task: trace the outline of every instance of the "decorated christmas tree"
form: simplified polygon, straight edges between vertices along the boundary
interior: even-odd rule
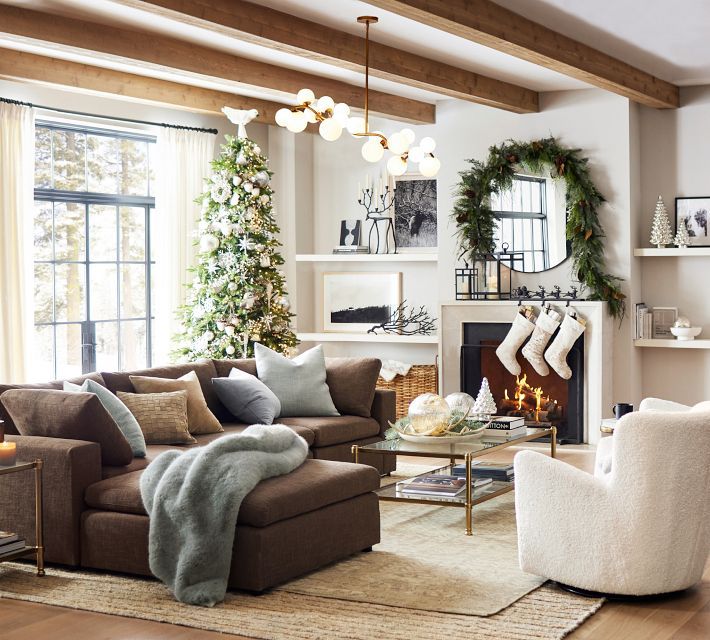
[[[673,236],[670,223],[665,205],[661,196],[659,195],[658,200],[656,204],[652,226],[650,242],[660,248],[673,242]]]
[[[498,409],[490,389],[488,379],[484,377],[478,394],[471,413],[475,416],[482,418],[484,417],[488,417],[495,414]]]
[[[280,244],[276,236],[279,230],[273,215],[272,194],[267,161],[257,144],[248,138],[227,136],[219,157],[212,162],[213,174],[206,182],[207,190],[197,199],[202,205],[202,216],[199,226],[199,264],[194,270],[194,279],[188,291],[186,305],[180,310],[184,331],[177,339],[179,346],[176,353],[184,359],[202,358],[252,357],[254,341],[280,352],[287,352],[298,343],[290,325],[290,305],[286,294],[284,273],[279,268],[284,261],[278,250]]]
[[[674,244],[681,248],[687,248],[690,243],[690,238],[689,234],[685,220],[678,220],[678,227],[674,241]]]

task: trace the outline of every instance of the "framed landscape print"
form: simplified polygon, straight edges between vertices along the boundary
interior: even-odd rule
[[[323,324],[325,332],[345,332],[366,333],[372,326],[386,321],[401,302],[401,273],[361,272],[325,272],[323,276]]]
[[[396,185],[394,209],[394,224],[397,247],[397,251],[426,253],[436,251],[437,245],[437,179],[426,178],[417,174],[406,174],[396,178]]]
[[[710,196],[705,197],[678,197],[675,199],[676,209],[676,232],[680,224],[685,224],[688,231],[691,246],[710,246],[710,238],[708,235],[708,219],[710,216]]]

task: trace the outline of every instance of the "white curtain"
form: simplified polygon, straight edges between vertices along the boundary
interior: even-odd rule
[[[0,102],[0,382],[25,382],[29,373],[28,366],[32,341],[33,321],[32,289],[33,281],[32,242],[34,150],[34,113],[31,107]]]
[[[210,162],[214,156],[216,135],[200,131],[163,127],[159,133],[157,142],[158,162],[156,170],[157,187],[156,198],[156,223],[152,229],[156,263],[153,308],[155,319],[153,327],[154,363],[158,365],[168,363],[173,345],[172,339],[182,329],[176,314],[178,308],[185,302],[186,286],[193,279],[189,269],[196,264],[195,232],[200,218],[201,208],[194,201],[204,189],[204,178],[210,174]]]

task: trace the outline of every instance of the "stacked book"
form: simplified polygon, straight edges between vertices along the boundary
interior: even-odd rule
[[[499,416],[492,416],[491,421],[487,428],[483,431],[484,437],[491,437],[505,439],[510,439],[525,435],[526,431],[525,421],[523,417]]]
[[[499,463],[473,460],[471,464],[471,477],[477,479],[486,478],[490,480],[509,482],[514,479],[514,467],[512,463]],[[453,467],[453,473],[455,477],[465,477],[466,472],[465,468],[465,464],[458,464]]]
[[[357,245],[340,245],[333,249],[333,254],[365,254],[369,253],[369,249],[367,246]]]
[[[16,533],[0,531],[0,558],[25,548],[25,540],[18,537]]]
[[[465,491],[465,477],[457,475],[428,474],[397,483],[397,490],[405,494],[447,497],[454,497]],[[472,488],[477,488],[493,481],[489,478],[477,478],[473,483]]]

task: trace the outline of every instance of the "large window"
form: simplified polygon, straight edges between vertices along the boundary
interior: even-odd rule
[[[34,295],[37,356],[33,373],[37,379],[63,378],[95,370],[111,370],[137,368],[151,365],[151,223],[154,216],[153,158],[156,140],[152,137],[112,131],[39,122],[36,127],[34,238],[35,288]]]

